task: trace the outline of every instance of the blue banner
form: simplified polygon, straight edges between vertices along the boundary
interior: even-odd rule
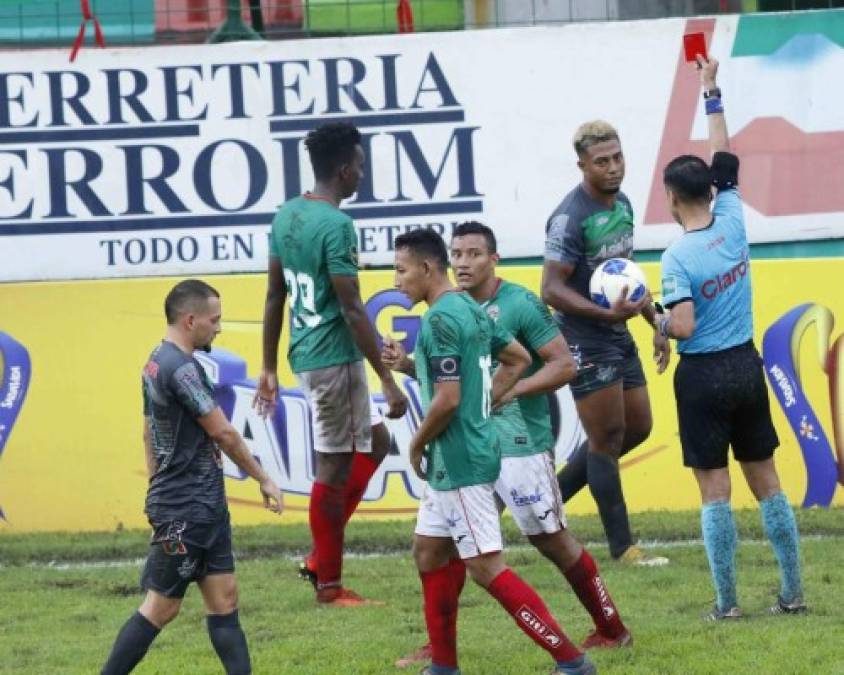
[[[763,340],[763,355],[767,377],[799,444],[807,472],[807,484],[802,506],[806,508],[816,505],[826,507],[831,504],[837,485],[838,469],[830,442],[806,395],[800,376],[799,359],[800,344],[805,333],[814,324],[818,333],[818,356],[821,367],[827,371],[829,336],[832,330],[833,320],[831,312],[824,307],[812,304],[803,304],[792,309],[777,320],[765,333]]]
[[[0,367],[2,367],[2,379],[0,379],[0,456],[2,456],[5,446],[24,401],[30,380],[31,374],[31,364],[28,352],[23,346],[6,333],[0,331]],[[0,506],[0,519],[5,520],[5,514]]]

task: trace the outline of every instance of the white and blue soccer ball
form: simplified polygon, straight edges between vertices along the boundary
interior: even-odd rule
[[[600,264],[592,274],[589,287],[592,301],[603,307],[608,308],[620,298],[625,287],[627,287],[627,299],[631,302],[636,302],[644,296],[648,289],[645,275],[640,267],[630,260],[622,258],[611,258]]]

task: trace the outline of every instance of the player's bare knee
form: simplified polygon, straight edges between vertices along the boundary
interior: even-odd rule
[[[625,428],[623,424],[612,424],[604,427],[589,436],[589,447],[590,451],[597,452],[614,456],[619,457],[623,443],[625,434]]]
[[[776,494],[781,491],[781,486],[775,466],[772,459],[756,462],[743,462],[741,465],[748,485],[758,502]]]
[[[628,451],[638,446],[645,441],[649,437],[653,427],[652,417],[648,415],[645,419],[640,418],[635,421],[631,420],[628,424],[625,430],[623,445],[623,450]]]
[[[415,535],[412,546],[412,554],[418,570],[421,572],[429,572],[439,568],[447,564],[453,553],[453,547],[450,539],[442,540],[439,538]]]
[[[321,483],[338,487],[344,486],[348,478],[353,457],[353,453],[325,453],[317,452],[317,481]]]
[[[140,613],[155,626],[160,629],[171,622],[179,613],[181,606],[181,599],[174,598],[170,598],[149,592],[147,596],[139,609]]]
[[[499,551],[491,553],[483,554],[464,560],[467,570],[473,581],[484,588],[488,588],[494,579],[502,572],[506,569],[503,557]]]
[[[729,501],[731,497],[731,484],[729,472],[725,467],[721,469],[694,469],[694,473],[699,486],[703,504],[708,503],[722,501]]]

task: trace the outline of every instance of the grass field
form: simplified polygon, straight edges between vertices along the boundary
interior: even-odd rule
[[[703,547],[698,542],[698,514],[640,514],[632,519],[644,542],[673,560],[667,569],[629,569],[609,561],[603,544],[589,546],[636,641],[632,649],[592,653],[601,673],[638,674],[671,673],[844,674],[844,652],[840,644],[842,621],[841,590],[844,585],[844,510],[798,512],[802,532],[806,594],[812,612],[799,617],[767,617],[764,610],[772,603],[779,580],[770,548],[764,543],[756,511],[736,514],[743,542],[739,550],[739,598],[749,619],[726,625],[701,622],[713,598]],[[387,606],[352,609],[315,608],[311,588],[294,577],[295,559],[309,544],[306,527],[298,525],[235,529],[242,618],[253,656],[254,672],[297,675],[398,673],[392,661],[425,641],[418,580],[407,550],[413,523],[351,523],[347,545],[353,552],[345,566],[346,584],[365,595],[387,601]],[[97,673],[119,626],[141,601],[137,580],[146,532],[121,532],[84,535],[1,535],[0,544],[0,673]],[[517,675],[549,672],[551,661],[520,632],[495,602],[469,583],[462,597],[459,632],[461,664],[464,675]],[[199,592],[190,590],[182,613],[160,636],[136,673],[221,673],[207,637]],[[568,634],[579,640],[591,629],[588,618],[561,577],[533,551],[522,545],[511,523],[506,524],[509,563],[539,589]],[[595,517],[572,518],[571,527],[583,540],[600,541],[600,525]]]

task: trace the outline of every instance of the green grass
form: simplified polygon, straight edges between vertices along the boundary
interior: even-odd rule
[[[346,33],[380,33],[397,31],[396,8],[396,0],[309,0],[306,7],[306,29],[313,33],[339,34]],[[413,11],[415,31],[463,29],[463,0],[412,0],[411,4]]]
[[[632,649],[592,654],[602,673],[636,674],[673,673],[844,673],[844,656],[837,637],[841,627],[840,596],[844,581],[844,513],[840,510],[798,512],[802,531],[806,594],[812,613],[799,617],[766,617],[763,612],[772,603],[779,579],[770,547],[749,541],[761,538],[757,512],[739,512],[737,520],[745,543],[739,549],[739,597],[749,619],[728,625],[703,623],[700,618],[712,601],[711,582],[702,546],[684,541],[698,536],[697,513],[635,514],[632,521],[643,539],[665,541],[653,550],[672,559],[670,567],[661,569],[630,569],[609,561],[605,545],[591,546],[611,592],[635,638]],[[383,555],[348,558],[344,567],[347,584],[362,594],[387,601],[387,606],[344,610],[315,608],[310,587],[295,578],[292,556],[308,547],[307,528],[300,526],[240,528],[235,530],[242,618],[253,656],[254,672],[297,675],[397,673],[391,662],[425,640],[418,578],[407,550],[412,523],[354,523],[349,532],[349,548],[357,552],[384,551]],[[96,673],[120,625],[143,599],[137,588],[139,566],[129,563],[114,567],[50,567],[48,561],[130,559],[144,555],[146,533],[124,532],[87,535],[0,535],[0,673]],[[548,672],[550,660],[525,637],[491,598],[469,583],[461,601],[459,644],[463,674],[521,675]],[[220,673],[220,668],[206,635],[199,592],[190,589],[181,615],[161,634],[136,673]],[[561,577],[531,549],[520,544],[507,553],[508,562],[539,590],[568,634],[579,640],[590,630],[588,618]],[[571,527],[583,540],[600,539],[600,526],[594,517],[572,518]],[[519,541],[508,520],[507,539]]]

